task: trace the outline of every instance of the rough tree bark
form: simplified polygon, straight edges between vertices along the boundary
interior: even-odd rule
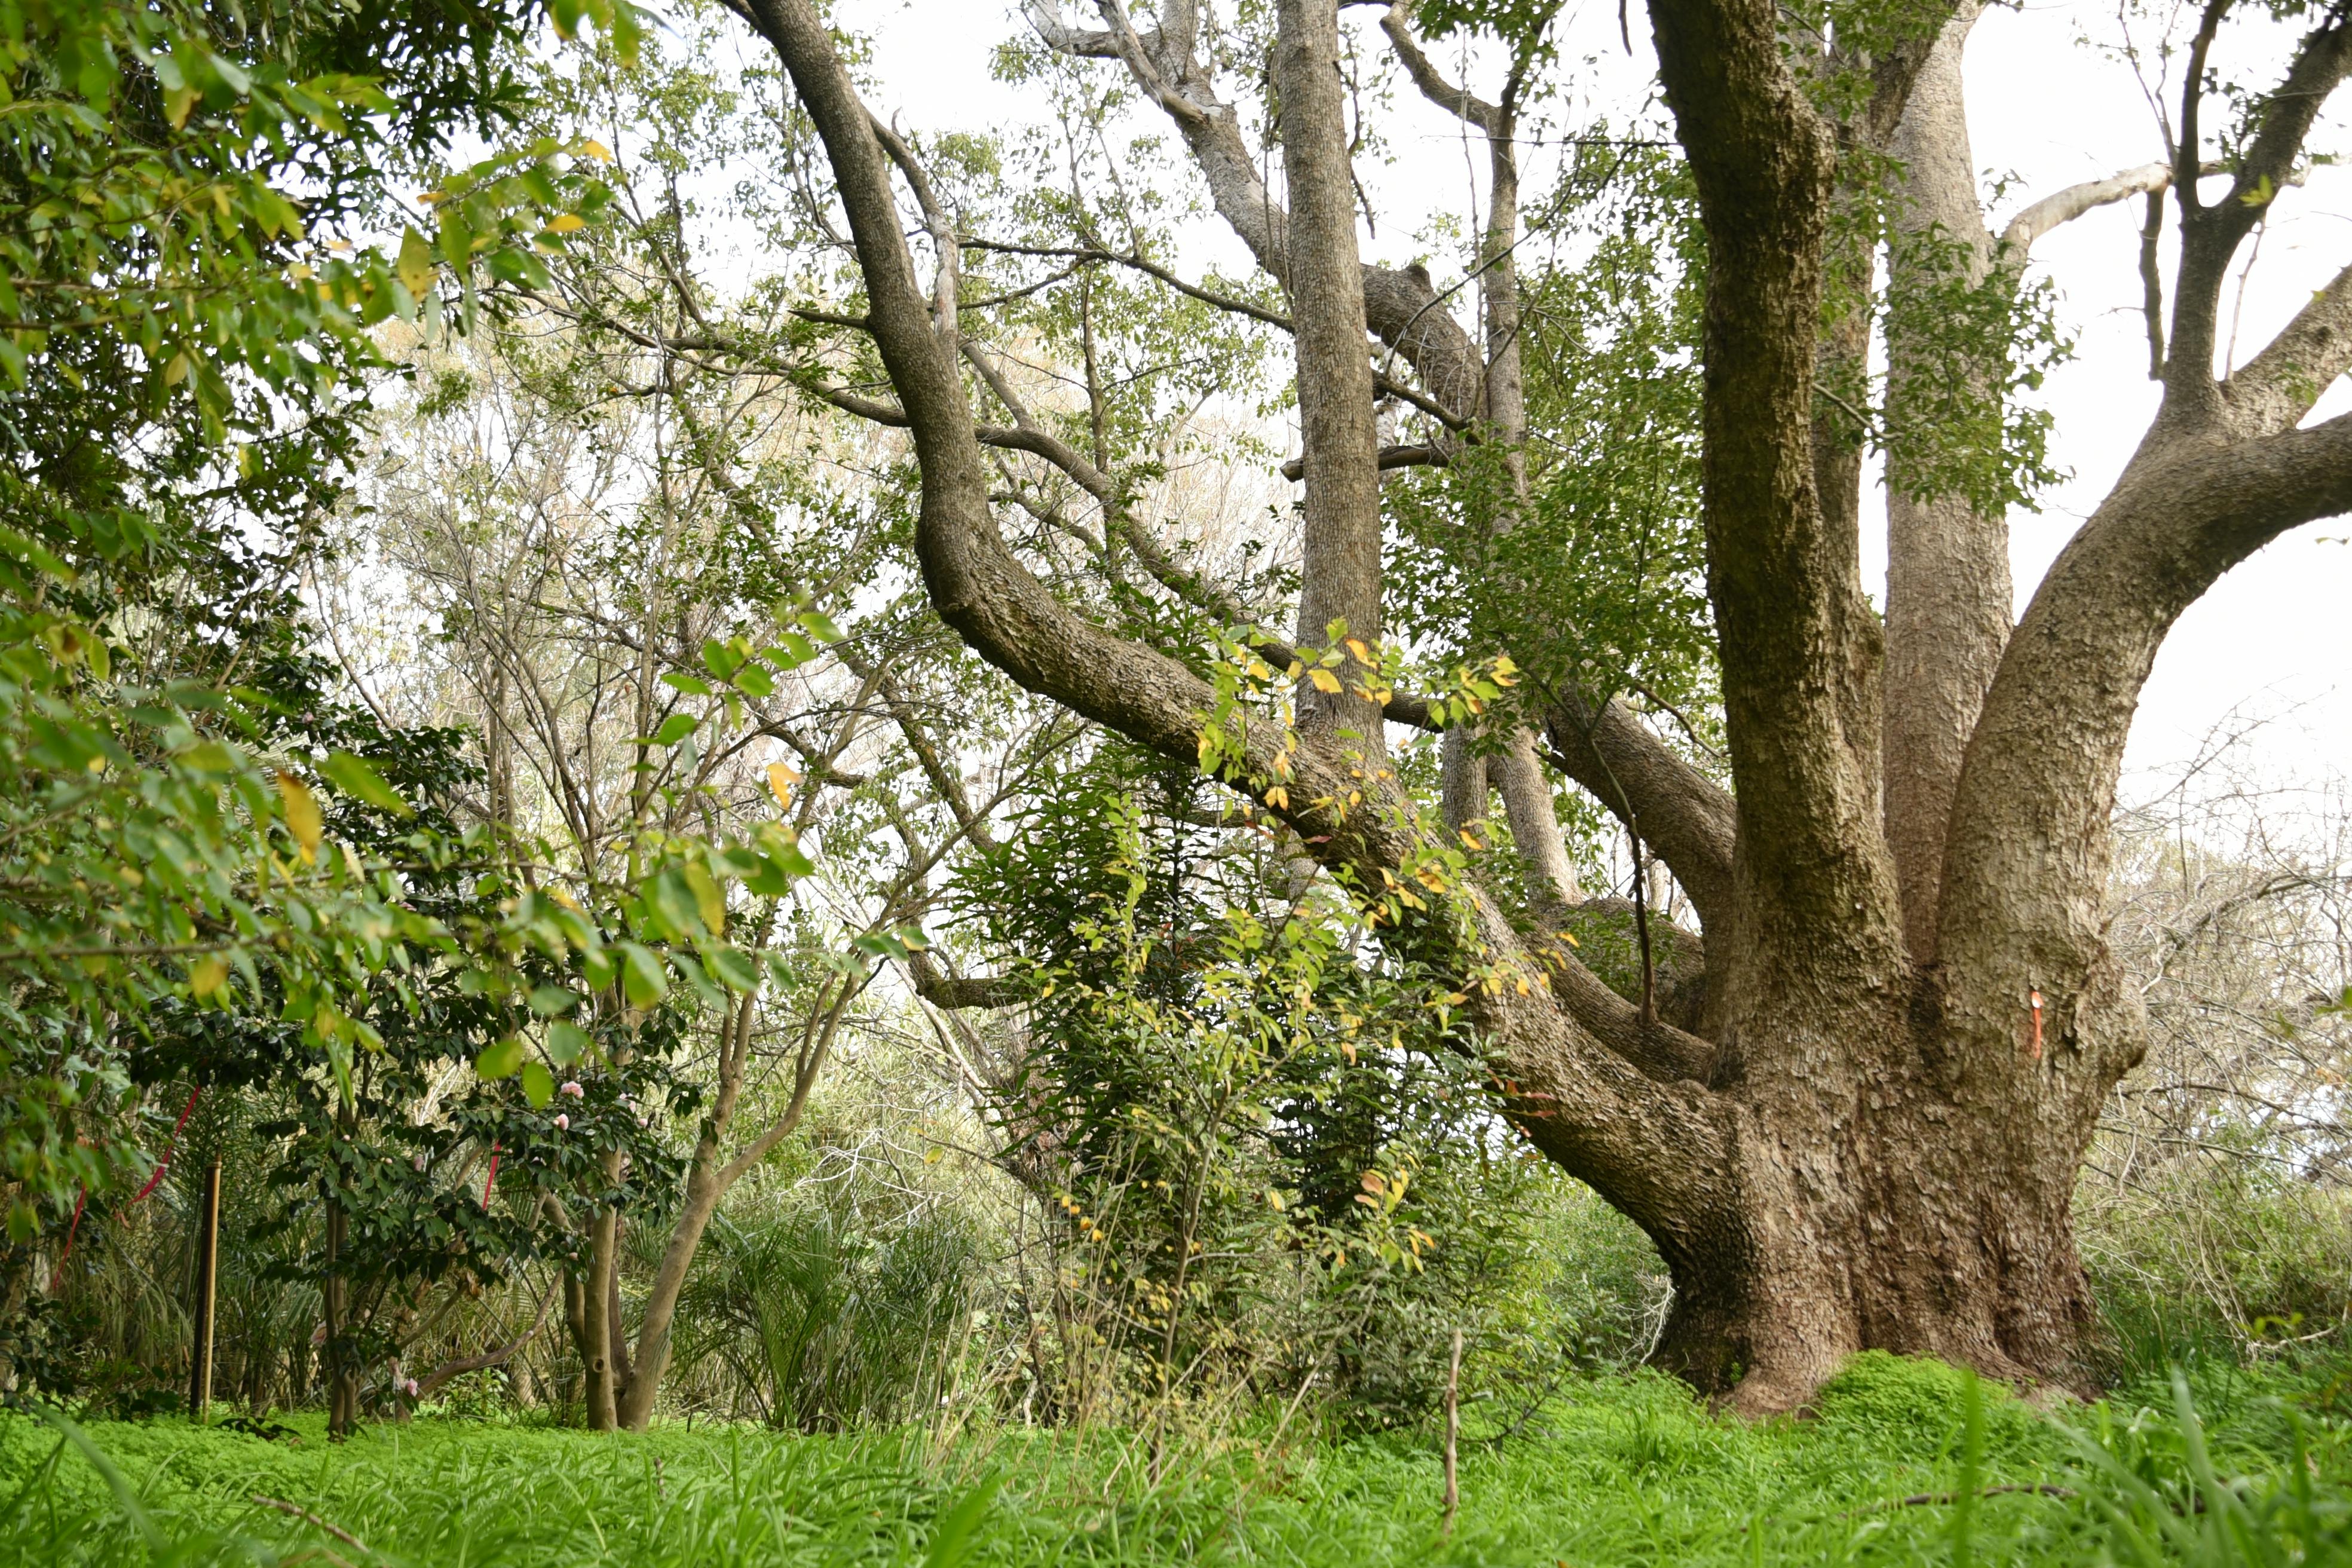
[[[1914,142],[1952,127],[1937,48],[1954,11],[1926,0],[1853,25],[1835,50],[1791,49],[1769,0],[1652,0],[1659,67],[1707,236],[1703,514],[1735,792],[1709,785],[1618,707],[1541,714],[1552,760],[1637,829],[1689,891],[1707,931],[1705,1037],[1639,1015],[1559,946],[1516,934],[1475,881],[1458,884],[1392,936],[1461,975],[1501,1107],[1545,1154],[1594,1186],[1655,1240],[1677,1287],[1662,1358],[1744,1411],[1790,1408],[1858,1349],[1948,1356],[2003,1378],[2079,1384],[2089,1300],[2069,1227],[2069,1198],[2100,1102],[2141,1051],[2141,1023],[2100,934],[2110,810],[2130,712],[2165,630],[2223,571],[2284,529],[2352,507],[2352,421],[2296,427],[2352,356],[2352,273],[2315,298],[2277,342],[2224,383],[2213,375],[2214,321],[2223,274],[2352,57],[2352,28],[2338,10],[2322,16],[2278,91],[2256,101],[2227,195],[2210,203],[2176,176],[2182,250],[2162,412],[2110,496],[2054,565],[2013,636],[1976,613],[1965,635],[1999,648],[1973,724],[1950,693],[1902,696],[1968,740],[1951,775],[1942,842],[1899,851],[1883,806],[1902,741],[1881,734],[1880,627],[1860,591],[1853,458],[1825,411],[1819,374],[1853,347],[1822,308],[1834,268],[1858,263],[1831,222],[1867,161],[1887,152],[1923,70],[1929,86]],[[870,329],[923,471],[917,551],[934,606],[969,645],[1019,682],[1173,758],[1192,759],[1213,693],[1179,662],[1105,632],[1055,600],[997,532],[962,362],[908,251],[892,161],[810,0],[740,0],[741,16],[774,47],[829,156],[866,288]],[[1197,6],[1168,0],[1148,35],[1108,0],[1097,32],[1034,5],[1039,33],[1066,52],[1119,60],[1191,145],[1219,209],[1293,299],[1311,494],[1345,495],[1351,530],[1378,483],[1368,416],[1314,405],[1371,395],[1337,342],[1359,322],[1406,360],[1439,408],[1475,408],[1486,364],[1422,279],[1352,262],[1342,126],[1310,104],[1336,43],[1332,0],[1285,0],[1277,14],[1291,206],[1275,204],[1196,51]],[[1246,718],[1231,781],[1289,823],[1326,865],[1371,889],[1424,862],[1420,819],[1338,739]],[[2197,171],[2202,66],[2228,0],[2213,0],[2187,76],[2177,173]],[[1940,866],[1932,932],[1906,919],[1905,864]],[[1924,613],[1902,635],[1932,641]]]

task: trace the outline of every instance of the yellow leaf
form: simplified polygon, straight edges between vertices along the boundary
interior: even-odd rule
[[[413,297],[422,300],[434,280],[435,269],[429,243],[413,226],[404,230],[398,255],[395,268],[399,279]]]
[[[567,213],[555,217],[547,226],[551,232],[561,234],[575,232],[587,226],[585,220],[578,215]]]
[[[790,809],[792,795],[792,785],[804,776],[780,762],[771,763],[767,770],[767,777],[771,792],[779,804],[780,809]]]
[[[1267,805],[1274,809],[1280,810],[1286,809],[1289,804],[1286,789],[1280,785],[1275,785],[1267,788],[1265,793],[1265,799]]]
[[[288,829],[299,845],[305,863],[313,862],[323,835],[321,814],[316,800],[302,781],[280,771],[274,777],[283,803],[283,816]]]
[[[580,154],[599,162],[610,163],[614,161],[614,154],[600,142],[592,139],[583,141],[576,150]]]
[[[219,957],[206,956],[194,963],[189,968],[189,987],[191,994],[199,999],[210,997],[224,988],[227,976],[227,966]]]
[[[1345,646],[1360,663],[1369,666],[1372,666],[1378,663],[1370,649],[1361,641],[1352,637],[1346,640]]]
[[[1580,943],[1577,938],[1572,932],[1562,931],[1557,934],[1571,947],[1580,947]]]
[[[1339,679],[1328,670],[1318,668],[1307,672],[1311,682],[1318,689],[1328,693],[1338,694],[1342,689]]]

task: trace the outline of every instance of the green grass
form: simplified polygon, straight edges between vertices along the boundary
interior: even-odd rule
[[[1450,1539],[1440,1538],[1438,1454],[1423,1438],[1238,1437],[1183,1446],[1155,1478],[1146,1445],[1131,1435],[997,1429],[940,1441],[919,1430],[803,1437],[750,1428],[670,1428],[619,1440],[528,1425],[428,1420],[373,1427],[345,1446],[326,1445],[315,1420],[297,1418],[298,1445],[163,1422],[87,1427],[115,1480],[58,1428],[16,1415],[0,1418],[0,1563],[386,1563],[470,1568],[563,1565],[900,1564],[919,1568],[1101,1563],[1447,1564],[1845,1563],[2352,1563],[2351,1458],[2341,1423],[2294,1410],[2287,1381],[2215,1373],[2200,1379],[2200,1416],[2183,1416],[2161,1385],[2061,1414],[2074,1434],[2002,1394],[1979,1397],[1950,1369],[1870,1356],[1825,1390],[1811,1419],[1752,1426],[1713,1419],[1675,1383],[1651,1374],[1582,1383],[1512,1441],[1465,1448],[1461,1516]],[[364,1549],[253,1500],[257,1494],[296,1505],[364,1543]],[[1916,1494],[1957,1492],[1964,1500],[1906,1504]],[[2067,1488],[2070,1497],[1975,1488]]]

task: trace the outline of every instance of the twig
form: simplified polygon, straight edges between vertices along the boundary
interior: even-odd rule
[[[303,1521],[326,1532],[362,1553],[373,1556],[373,1550],[353,1534],[294,1503],[255,1493],[250,1500]]]

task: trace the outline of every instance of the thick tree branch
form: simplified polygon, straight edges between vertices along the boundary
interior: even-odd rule
[[[2017,630],[1987,700],[1954,804],[1939,955],[1946,968],[1979,992],[2022,995],[2048,975],[2019,972],[2020,960],[2056,972],[2060,955],[2095,950],[2104,918],[2112,805],[2130,722],[2157,650],[2177,616],[2232,566],[2287,529],[2352,509],[2352,416],[2222,447],[2183,441],[2144,452],[2052,567]]]
[[[1799,87],[1782,48],[1780,11],[1767,0],[1653,0],[1652,12],[1666,95],[1695,176],[1708,243],[1702,505],[1735,776],[1744,894],[1772,913],[1771,929],[1755,928],[1770,958],[1795,957],[1797,973],[1833,949],[1855,966],[1843,984],[1900,969],[1899,899],[1880,826],[1875,733],[1860,725],[1848,698],[1874,654],[1875,631],[1856,611],[1850,544],[1825,519],[1814,476],[1815,356],[1824,283],[1822,258],[1837,164],[1833,136]]]
[[[2272,342],[2222,384],[2221,392],[2230,428],[2242,435],[2263,436],[2285,430],[2300,421],[2331,384],[2352,368],[2352,267],[2348,267],[2315,295]]]
[[[2000,245],[2015,258],[2022,258],[2039,239],[2055,228],[2100,207],[2170,187],[2173,171],[2168,163],[2151,163],[2061,190],[2027,206],[2012,217],[2000,235]]]
[[[966,978],[945,974],[928,952],[911,952],[907,967],[919,997],[933,1005],[946,1010],[991,1009],[1017,1005],[1030,999],[1031,988],[1017,980],[1005,977]]]

